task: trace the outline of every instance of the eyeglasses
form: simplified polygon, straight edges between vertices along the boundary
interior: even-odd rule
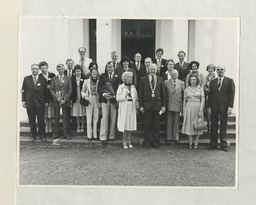
[[[224,71],[224,69],[217,69],[217,71]]]

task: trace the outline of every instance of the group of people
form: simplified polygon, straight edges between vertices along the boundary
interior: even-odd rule
[[[123,133],[123,149],[133,148],[131,136],[133,131],[137,130],[137,116],[140,115],[144,120],[144,132],[143,149],[153,147],[160,150],[160,120],[166,120],[166,143],[179,142],[179,128],[180,116],[184,116],[181,132],[189,136],[189,148],[197,149],[199,137],[204,131],[195,129],[195,123],[206,119],[210,136],[210,143],[211,149],[217,149],[218,141],[218,125],[220,120],[220,146],[222,150],[228,151],[226,132],[228,115],[232,113],[235,91],[235,86],[233,80],[225,76],[226,66],[209,64],[206,69],[209,74],[205,77],[198,70],[200,65],[198,61],[185,62],[186,53],[182,50],[178,54],[179,62],[175,64],[172,59],[167,60],[163,58],[164,51],[160,48],[156,50],[156,59],[148,57],[144,59],[144,65],[141,61],[142,57],[140,53],[136,53],[132,62],[128,56],[123,56],[120,62],[117,61],[118,55],[116,51],[111,52],[111,60],[107,63],[103,73],[99,74],[97,63],[86,57],[86,49],[82,47],[78,49],[80,57],[79,64],[74,65],[73,59],[66,59],[67,70],[63,64],[56,65],[57,75],[48,71],[48,64],[44,61],[38,64],[32,64],[31,68],[32,74],[24,78],[22,89],[22,105],[27,111],[33,142],[37,135],[45,142],[45,133],[52,133],[53,145],[58,145],[59,133],[60,108],[62,108],[63,122],[63,136],[70,141],[70,114],[75,120],[77,133],[84,133],[86,129],[88,140],[101,140],[102,145],[106,146],[108,141],[113,141],[116,137],[116,128]],[[100,109],[102,109],[99,137],[97,130]],[[38,133],[36,127],[36,116],[38,123]],[[217,76],[214,74],[217,69]]]

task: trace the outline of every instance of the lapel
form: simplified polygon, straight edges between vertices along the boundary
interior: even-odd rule
[[[226,86],[227,80],[225,76],[224,75],[222,82],[221,87],[219,92],[223,90],[223,86],[224,88]],[[217,82],[218,82],[218,81],[217,80]]]
[[[166,83],[170,90],[173,92],[175,91],[174,85],[172,79],[170,79],[166,81]]]

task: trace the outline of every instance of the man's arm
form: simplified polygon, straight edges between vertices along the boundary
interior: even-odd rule
[[[22,100],[22,105],[25,109],[26,107],[26,91],[27,93],[26,86],[26,76],[23,81],[22,90],[21,88]]]

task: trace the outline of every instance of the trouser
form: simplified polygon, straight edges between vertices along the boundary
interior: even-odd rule
[[[66,107],[60,106],[62,107],[63,117],[63,133],[64,137],[69,137],[70,135],[70,107]],[[60,107],[54,107],[54,118],[53,135],[53,139],[59,138],[59,125],[60,111]]]
[[[45,135],[45,123],[44,118],[45,112],[45,108],[27,108],[27,113],[29,120],[30,128],[31,132],[31,136],[32,138],[36,138],[37,134],[36,122],[36,118],[37,116],[38,128],[38,134],[40,138],[43,138]]]
[[[180,114],[179,112],[169,111],[168,110],[167,117],[167,140],[173,140],[178,141],[179,139],[179,126]]]
[[[110,103],[109,101],[106,103],[102,103],[102,115],[100,131],[100,140],[115,139],[116,121],[117,116],[117,111],[115,107],[115,103]]]
[[[210,139],[210,143],[212,148],[216,148],[218,144],[218,123],[220,119],[220,142],[221,148],[227,148],[227,139],[226,135],[227,127],[227,118],[228,120],[227,112],[225,113],[220,112],[220,110],[217,112],[212,112],[211,115],[211,128]]]
[[[96,95],[92,95],[91,98],[91,103],[87,106],[86,107],[87,128],[87,136],[90,140],[91,139],[93,135],[94,140],[95,139],[97,138],[97,126],[99,115],[99,109],[98,104],[96,100]]]
[[[144,146],[150,146],[151,144],[155,146],[158,146],[160,143],[160,139],[159,135],[160,131],[160,118],[159,111],[155,110],[146,110],[144,114],[145,134],[144,137]]]

